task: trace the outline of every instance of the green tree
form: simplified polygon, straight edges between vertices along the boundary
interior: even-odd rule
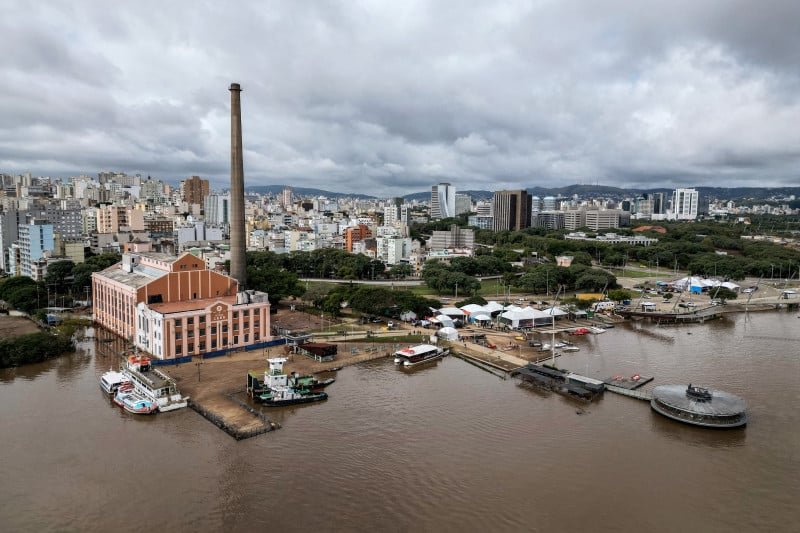
[[[619,302],[625,300],[629,300],[633,298],[633,293],[626,289],[615,289],[608,291],[608,298],[613,301]]]
[[[68,289],[69,285],[72,281],[73,270],[76,265],[71,261],[58,261],[48,265],[47,269],[47,273],[45,277],[45,283],[48,285],[53,285],[58,294],[64,292]]]

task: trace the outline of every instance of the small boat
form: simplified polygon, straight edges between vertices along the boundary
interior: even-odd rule
[[[289,385],[297,389],[302,389],[314,392],[320,391],[337,380],[334,378],[330,378],[321,381],[311,375],[298,375],[293,372],[289,380]]]
[[[562,349],[563,352],[576,352],[580,350],[581,349],[577,346],[572,344],[565,345]]]
[[[150,414],[155,413],[158,409],[157,404],[153,401],[138,393],[130,382],[126,382],[120,385],[114,397],[114,402],[128,412],[134,414]]]
[[[449,350],[428,344],[424,344],[399,350],[395,354],[394,362],[404,368],[411,367],[420,364],[436,360],[448,354]]]
[[[108,394],[114,394],[123,382],[128,381],[124,374],[113,370],[109,370],[102,375],[99,382],[101,389]]]
[[[601,334],[606,332],[606,329],[599,327],[595,326],[591,326],[587,328],[591,333],[596,334]]]
[[[570,345],[569,344],[563,341],[558,341],[554,343],[553,346],[556,349],[561,349],[566,347]]]
[[[570,335],[578,336],[585,335],[591,332],[591,328],[580,327],[578,328],[577,328],[571,332],[570,331]]]

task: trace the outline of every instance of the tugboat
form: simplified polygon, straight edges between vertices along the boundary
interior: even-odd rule
[[[313,389],[314,385],[309,378],[315,381],[311,376],[289,376],[283,373],[283,366],[287,358],[270,358],[269,363],[269,368],[264,375],[264,386],[263,393],[255,399],[268,406],[280,406],[314,402],[328,399],[327,393]],[[332,378],[323,382],[316,382],[316,386],[324,387],[333,382]]]

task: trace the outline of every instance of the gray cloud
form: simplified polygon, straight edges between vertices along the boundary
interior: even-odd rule
[[[93,2],[4,6],[0,104],[0,171],[64,176],[107,169],[137,171],[171,180],[198,173],[224,185],[229,167],[228,83],[242,83],[247,184],[288,183],[303,186],[390,195],[420,190],[442,179],[466,190],[592,182],[622,186],[723,185],[797,185],[800,141],[800,35],[795,28],[800,9],[794,2],[705,1],[674,0],[670,2],[449,2],[250,2],[231,6],[213,2],[123,3],[113,7]]]

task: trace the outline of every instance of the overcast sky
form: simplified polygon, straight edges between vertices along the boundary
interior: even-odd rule
[[[0,0],[0,78],[0,172],[67,176],[113,169],[176,181],[194,173],[223,186],[229,178],[229,83],[241,83],[246,185],[284,184],[387,196],[423,190],[442,180],[464,190],[596,183],[623,186],[800,186],[800,1],[601,1],[343,1],[223,2],[219,1],[47,2]]]

